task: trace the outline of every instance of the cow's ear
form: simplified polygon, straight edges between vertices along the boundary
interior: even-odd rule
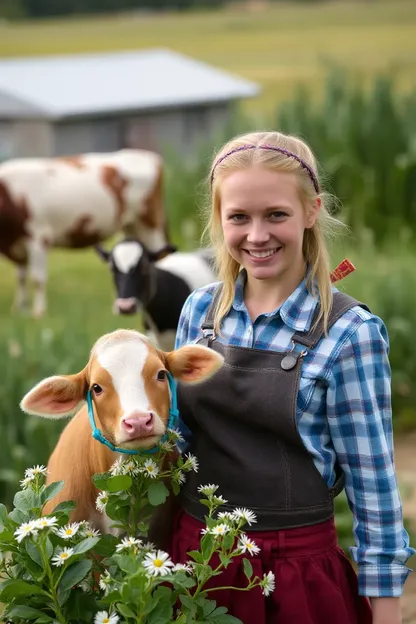
[[[110,258],[111,254],[111,253],[107,251],[102,247],[99,245],[97,243],[94,247],[98,255],[106,262],[108,262]]]
[[[20,408],[26,413],[47,418],[58,419],[67,417],[73,414],[85,399],[87,388],[87,383],[84,371],[74,375],[51,376],[45,379],[39,383],[23,397],[20,403]]]
[[[177,251],[177,247],[173,245],[169,244],[166,245],[166,246],[156,252],[150,251],[148,251],[148,255],[151,262],[155,262],[162,259],[167,256]]]
[[[213,350],[201,345],[186,345],[166,355],[167,367],[174,377],[182,382],[191,384],[200,382],[210,377],[217,372],[224,362],[224,358],[219,354]]]

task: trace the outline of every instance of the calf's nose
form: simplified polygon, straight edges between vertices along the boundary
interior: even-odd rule
[[[137,310],[137,303],[135,297],[131,297],[127,298],[118,298],[115,302],[115,306],[119,313],[124,314],[134,314]]]
[[[154,425],[154,417],[152,412],[135,412],[127,418],[122,421],[122,425],[129,438],[133,439],[139,437],[144,437],[149,435],[152,433]]]

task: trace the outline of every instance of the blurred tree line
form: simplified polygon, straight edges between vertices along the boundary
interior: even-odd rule
[[[113,12],[127,10],[183,10],[199,8],[214,8],[224,6],[227,0],[0,0],[0,16],[11,19],[22,18],[40,18],[76,14],[87,14]]]

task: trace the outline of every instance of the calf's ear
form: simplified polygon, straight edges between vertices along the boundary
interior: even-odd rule
[[[23,397],[20,403],[20,408],[25,412],[29,414],[54,419],[59,419],[67,417],[73,414],[85,399],[87,388],[87,383],[84,371],[74,375],[53,376],[46,378],[39,383]]]
[[[176,350],[166,354],[167,367],[174,377],[180,381],[191,384],[200,382],[212,376],[220,369],[224,362],[224,358],[219,354],[213,350],[201,345],[186,345]]]

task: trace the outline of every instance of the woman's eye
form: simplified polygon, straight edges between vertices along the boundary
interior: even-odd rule
[[[272,218],[278,219],[287,216],[287,213],[286,213],[282,211],[274,211],[268,215]]]
[[[101,386],[97,384],[93,384],[92,387],[92,389],[95,395],[100,395],[103,391],[102,387]]]
[[[157,374],[157,380],[160,381],[164,381],[166,378],[166,371],[164,370],[160,370]]]
[[[237,213],[230,216],[230,220],[238,222],[241,222],[245,220],[246,219],[246,215],[244,214]]]

